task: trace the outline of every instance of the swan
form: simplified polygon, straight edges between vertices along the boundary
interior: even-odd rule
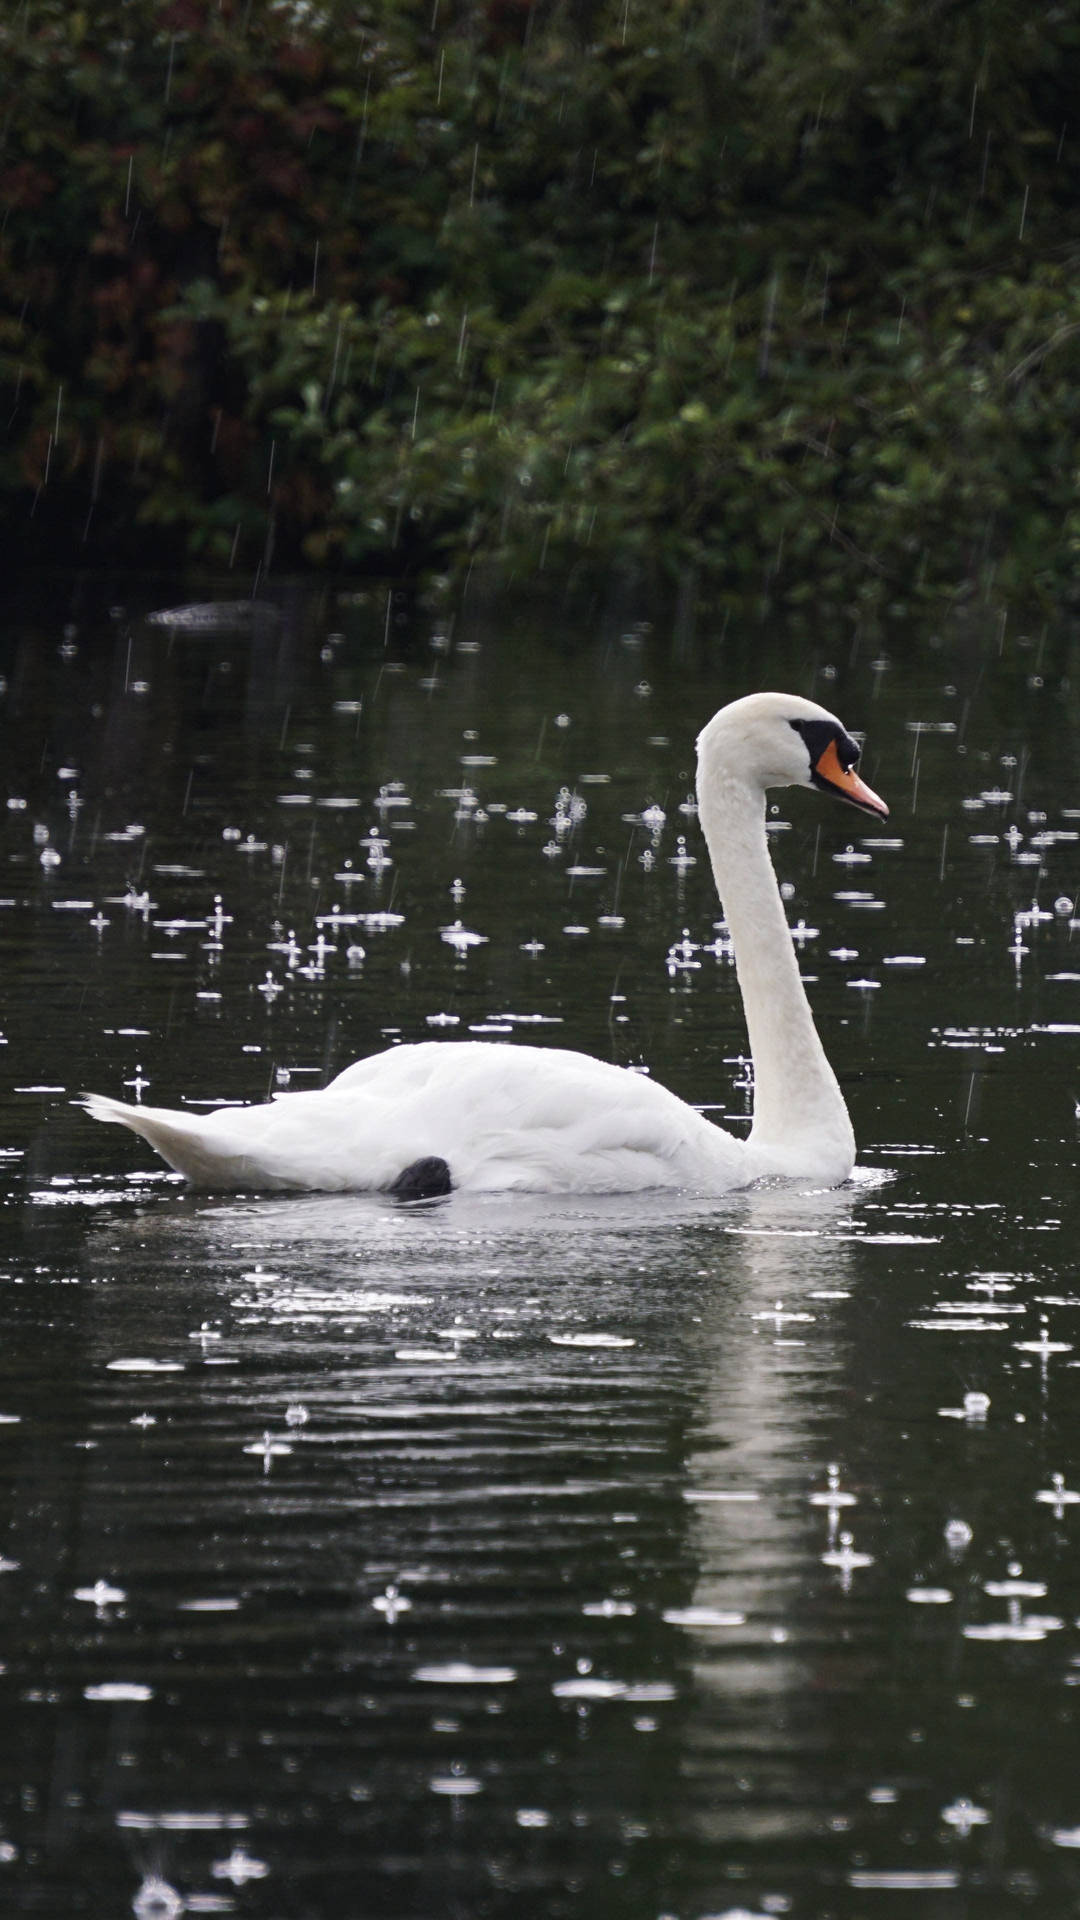
[[[730,931],[753,1063],[754,1120],[748,1138],[733,1137],[654,1080],[574,1051],[504,1043],[431,1041],[397,1046],[349,1066],[322,1090],[285,1093],[264,1104],[216,1110],[208,1116],[124,1103],[96,1093],[83,1097],[90,1116],[131,1128],[194,1185],[208,1189],[382,1191],[403,1199],[429,1199],[456,1189],[612,1194],[658,1187],[719,1194],[767,1178],[809,1178],[826,1186],[841,1183],[853,1169],[856,1147],[847,1108],[813,1022],[767,845],[765,790],[778,785],[814,786],[882,819],[889,809],[856,773],[860,748],[833,714],[801,697],[766,691],[739,698],[716,713],[698,737],[698,813]]]

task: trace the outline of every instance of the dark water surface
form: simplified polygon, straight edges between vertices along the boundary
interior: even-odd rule
[[[1080,1019],[1080,662],[1070,634],[949,628],[881,643],[734,635],[710,650],[599,612],[592,628],[504,607],[446,626],[399,603],[282,591],[238,632],[144,618],[192,594],[172,583],[79,590],[54,582],[9,605],[0,642],[0,1178],[0,1911],[20,1915],[235,1913],[268,1919],[792,1915],[797,1920],[1075,1914],[1080,1906],[1080,1417],[1080,1319],[1075,1192]],[[807,793],[776,795],[773,845],[820,1027],[849,1097],[861,1150],[858,1179],[831,1195],[761,1190],[722,1201],[475,1199],[409,1210],[367,1197],[209,1200],[190,1195],[128,1134],[89,1123],[71,1101],[85,1088],[161,1102],[262,1099],[274,1086],[307,1086],[393,1040],[497,1032],[640,1065],[739,1129],[748,1112],[739,1007],[690,794],[695,731],[723,700],[768,683],[815,696],[868,736],[864,772],[895,810],[883,829]]]

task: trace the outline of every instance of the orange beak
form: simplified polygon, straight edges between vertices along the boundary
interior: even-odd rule
[[[842,798],[877,817],[886,818],[889,812],[888,806],[859,776],[854,769],[844,770],[839,761],[835,740],[830,740],[812,770],[819,781]]]

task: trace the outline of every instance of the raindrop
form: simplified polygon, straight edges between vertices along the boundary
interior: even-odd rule
[[[688,929],[684,928],[682,932],[682,938],[669,949],[666,959],[666,967],[669,977],[673,977],[678,973],[684,973],[700,969],[701,962],[693,957],[700,950],[697,944],[691,941]]]
[[[458,918],[449,926],[440,929],[440,938],[460,955],[464,955],[470,948],[487,943],[488,937],[466,929]]]
[[[992,1597],[1019,1598],[1043,1598],[1047,1590],[1044,1582],[1025,1579],[1020,1562],[1009,1562],[1007,1569],[1007,1577],[1003,1580],[990,1580],[983,1582],[984,1591]]]
[[[751,1314],[753,1321],[771,1321],[778,1334],[785,1324],[793,1322],[813,1322],[815,1316],[811,1313],[785,1309],[782,1300],[777,1300],[773,1309]],[[846,1504],[852,1496],[841,1496],[837,1499],[831,1499],[827,1496],[810,1496],[818,1504],[824,1499],[830,1504]]]
[[[167,1882],[156,1874],[149,1874],[143,1880],[132,1902],[132,1911],[137,1920],[177,1920],[184,1912],[185,1903],[180,1894]]]
[[[269,1431],[265,1431],[261,1440],[246,1444],[243,1449],[244,1453],[262,1458],[265,1473],[269,1473],[272,1459],[290,1454],[293,1448],[289,1443],[279,1440],[275,1440]]]
[[[991,1816],[987,1810],[975,1804],[968,1798],[961,1796],[956,1801],[942,1809],[941,1816],[942,1821],[953,1828],[961,1837],[966,1837],[974,1827],[989,1823]]]
[[[1013,1342],[1016,1350],[1038,1354],[1045,1360],[1050,1354],[1072,1351],[1072,1343],[1051,1340],[1049,1335],[1048,1318],[1044,1313],[1040,1318],[1040,1332],[1037,1340]]]
[[[686,840],[684,836],[678,836],[676,846],[676,853],[669,858],[669,863],[682,872],[697,864],[696,858],[687,851]]]
[[[141,1065],[137,1065],[133,1077],[123,1082],[125,1086],[133,1087],[135,1093],[136,1103],[140,1103],[143,1089],[151,1084],[149,1080],[142,1075]]]
[[[809,1504],[835,1510],[856,1504],[856,1495],[840,1489],[839,1482],[840,1469],[836,1464],[830,1464],[827,1469],[827,1489],[809,1494]]]
[[[74,1590],[74,1598],[79,1601],[91,1604],[100,1612],[123,1601],[126,1597],[125,1591],[109,1585],[107,1581],[99,1578],[92,1587],[84,1587]]]
[[[400,1614],[411,1610],[413,1602],[402,1594],[394,1583],[389,1583],[384,1591],[373,1598],[371,1603],[373,1608],[383,1614],[387,1624],[393,1625]]]
[[[235,1847],[226,1859],[212,1863],[211,1870],[212,1876],[217,1879],[226,1879],[239,1888],[249,1881],[264,1878],[270,1870],[265,1863],[249,1855],[240,1847]]]
[[[1051,1477],[1051,1487],[1037,1492],[1035,1497],[1038,1502],[1050,1505],[1055,1509],[1055,1518],[1062,1519],[1066,1506],[1080,1502],[1080,1493],[1066,1488],[1063,1474],[1054,1472]]]
[[[823,1564],[836,1568],[841,1574],[845,1587],[849,1584],[851,1571],[873,1565],[873,1556],[858,1551],[854,1548],[853,1535],[849,1532],[841,1532],[838,1549],[826,1552],[821,1556]]]

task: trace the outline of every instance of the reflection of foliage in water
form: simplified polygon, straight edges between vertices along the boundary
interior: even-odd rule
[[[281,555],[375,567],[444,566],[497,555],[511,568],[623,565],[696,570],[729,592],[890,605],[915,590],[1053,591],[1072,578],[1077,315],[1062,227],[1078,196],[1066,79],[1077,32],[1069,14],[1031,16],[1000,0],[938,18],[910,3],[837,14],[813,0],[751,30],[730,0],[666,9],[459,4],[301,7],[109,0],[93,16],[44,0],[0,28],[9,95],[1,183],[5,208],[0,384],[8,431],[0,487],[14,519],[103,555],[131,539],[130,520],[217,558]]]

